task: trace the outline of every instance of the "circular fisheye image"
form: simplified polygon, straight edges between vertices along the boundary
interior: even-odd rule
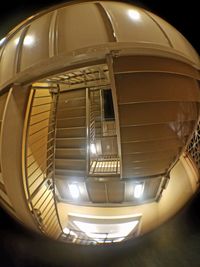
[[[110,1],[89,1],[64,3],[42,11],[28,18],[16,27],[0,41],[0,204],[9,214],[23,225],[36,232],[62,242],[90,246],[109,245],[126,241],[143,235],[158,227],[178,212],[196,193],[199,186],[199,107],[200,98],[199,81],[200,62],[198,54],[180,32],[157,15],[129,3]]]

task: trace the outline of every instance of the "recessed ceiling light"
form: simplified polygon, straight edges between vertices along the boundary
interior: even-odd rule
[[[70,232],[70,231],[66,226],[63,230],[63,231],[65,234],[69,234]]]
[[[142,196],[144,188],[144,183],[138,183],[140,184],[136,184],[134,187],[134,197],[136,198],[140,198]]]
[[[69,190],[72,197],[72,198],[77,199],[79,198],[80,194],[80,192],[77,184],[73,183],[72,184],[68,184]]]
[[[135,21],[136,21],[140,20],[141,16],[139,12],[136,10],[132,9],[128,11],[128,14],[131,19]]]
[[[0,46],[5,42],[6,38],[7,37],[5,37],[1,39],[0,42]]]
[[[18,37],[14,40],[14,44],[17,45],[18,45],[20,38]]]
[[[90,146],[90,150],[92,154],[96,154],[96,148],[95,144],[91,144]]]
[[[27,35],[24,40],[24,45],[29,46],[31,46],[35,41],[34,37],[30,35]]]
[[[138,224],[140,220],[136,220],[129,222],[108,224],[106,223],[98,223],[100,224],[84,222],[74,220],[76,221],[73,221],[76,226],[90,238],[98,242],[99,243],[105,243],[105,240],[110,241],[114,241],[115,239],[117,243],[121,241],[133,231]]]

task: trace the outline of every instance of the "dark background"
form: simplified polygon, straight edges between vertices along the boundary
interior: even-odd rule
[[[3,267],[90,267],[200,267],[200,194],[198,193],[176,216],[156,230],[139,238],[128,242],[120,243],[114,246],[96,247],[82,247],[71,244],[66,244],[57,242],[33,233],[18,224],[9,217],[4,211],[0,209],[0,266]]]
[[[65,267],[69,266],[74,267],[92,266],[99,267],[130,267],[135,266],[140,267],[200,267],[200,196],[198,193],[186,206],[182,211],[168,222],[156,230],[142,237],[124,244],[120,244],[113,247],[99,248],[85,248],[68,245],[52,241],[45,237],[42,237],[31,232],[14,221],[0,208],[0,267],[41,267],[39,266]],[[140,1],[128,1],[153,12],[166,20],[178,29],[190,42],[198,52],[200,52],[199,21],[198,0],[184,1],[155,1],[142,0]],[[13,2],[4,1],[5,7],[1,5],[0,14],[0,39],[4,37],[13,27],[29,16],[49,6],[66,1],[56,1],[48,0],[44,1],[22,0],[17,0]]]

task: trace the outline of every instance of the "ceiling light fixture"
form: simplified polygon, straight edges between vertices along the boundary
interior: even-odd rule
[[[5,37],[1,39],[0,42],[0,46],[5,42],[6,38],[7,37]]]
[[[144,187],[144,183],[138,183],[140,184],[136,184],[134,187],[134,197],[137,198],[141,198],[141,197],[143,193]]]
[[[64,233],[68,235],[70,232],[70,231],[66,226],[63,230]]]
[[[90,238],[98,242],[99,243],[105,242],[105,238],[108,241],[112,241],[117,240],[114,242],[119,242],[121,241],[132,232],[134,228],[138,225],[139,221],[140,220],[134,220],[134,221],[122,223],[114,224],[108,224],[104,223],[98,224],[85,222],[77,221],[73,221],[76,226]]]
[[[77,184],[73,183],[68,185],[70,193],[72,197],[72,198],[77,199],[79,198],[80,194],[80,192]]]
[[[90,150],[92,154],[96,154],[96,148],[95,144],[91,144],[90,146]]]
[[[18,37],[14,40],[14,44],[17,45],[18,45],[20,38]]]
[[[129,16],[132,20],[136,21],[140,20],[141,16],[139,12],[136,10],[134,10],[132,9],[128,11],[128,14]]]
[[[24,45],[27,46],[31,46],[34,42],[34,37],[30,35],[27,35],[24,40]]]

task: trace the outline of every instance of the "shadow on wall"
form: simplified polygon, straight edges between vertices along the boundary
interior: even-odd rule
[[[191,202],[173,219],[156,230],[138,239],[123,243],[110,247],[78,247],[72,244],[68,245],[49,240],[48,238],[35,234],[24,228],[11,219],[3,210],[0,210],[0,238],[1,266],[18,267],[48,266],[57,267],[64,267],[68,266],[73,267],[95,266],[96,267],[126,267],[137,266],[141,267],[145,266],[152,267],[174,267],[199,267],[200,257],[199,253],[200,249],[200,194],[197,194]]]

